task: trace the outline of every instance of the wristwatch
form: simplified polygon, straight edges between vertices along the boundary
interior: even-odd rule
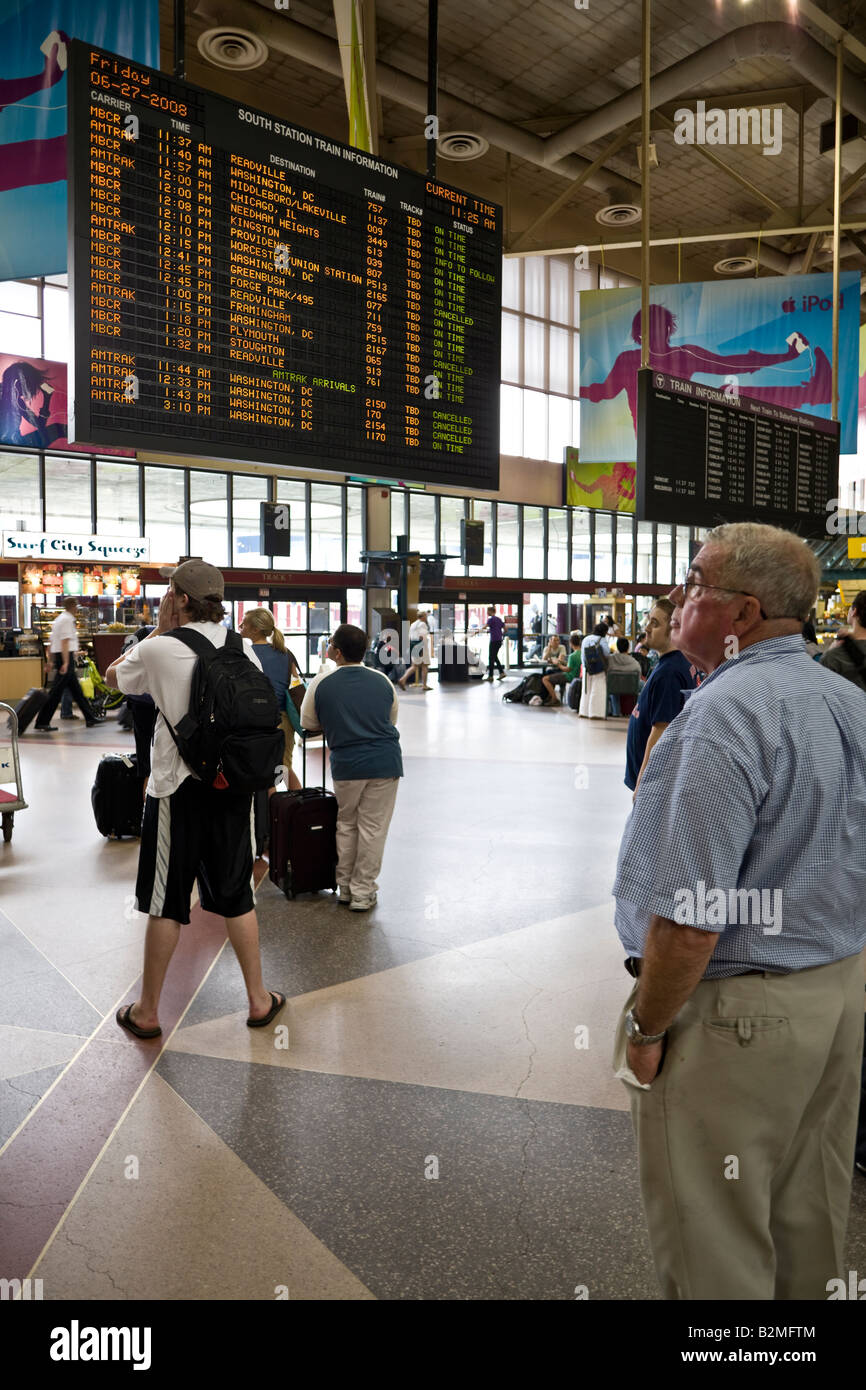
[[[657,1034],[649,1035],[642,1032],[633,1011],[629,1009],[625,1018],[625,1029],[628,1040],[633,1043],[640,1046],[654,1044],[660,1042],[665,1038],[667,1030]]]

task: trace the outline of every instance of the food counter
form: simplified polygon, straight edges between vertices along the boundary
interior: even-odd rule
[[[43,687],[43,663],[39,656],[0,657],[0,701],[14,705],[33,687]]]

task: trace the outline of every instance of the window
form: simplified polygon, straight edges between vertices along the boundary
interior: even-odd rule
[[[482,566],[475,566],[471,567],[470,573],[483,576],[493,576],[493,502],[478,499],[474,504],[473,512],[474,520],[484,523],[484,558]]]
[[[613,577],[612,520],[611,513],[595,512],[595,560],[594,581],[603,585],[611,583]]]
[[[615,578],[617,582],[633,583],[634,578],[633,519],[632,514],[616,514],[617,537],[616,554],[616,569]]]
[[[502,301],[503,307],[519,310],[521,306],[520,301],[520,284],[521,260],[513,258],[503,258],[502,271]]]
[[[526,506],[523,509],[523,577],[529,579],[541,579],[545,578],[544,567],[543,508]]]
[[[184,478],[185,470],[178,468],[145,466],[145,534],[150,540],[151,562],[156,563],[171,563],[187,552],[187,540],[185,519]]]
[[[435,499],[432,495],[410,492],[408,497],[410,513],[409,536],[409,550],[421,553],[435,553],[438,548],[435,526]]]
[[[96,467],[97,506],[97,531],[107,535],[131,535],[137,537],[142,535],[139,513],[139,469],[135,463],[119,463],[97,460]]]
[[[656,581],[660,585],[672,586],[673,582],[673,561],[672,557],[673,529],[669,524],[657,523],[657,566]]]
[[[635,582],[643,584],[652,584],[655,578],[652,565],[652,543],[653,523],[639,520],[638,525],[637,552],[637,565],[635,577]]]
[[[573,509],[572,514],[572,566],[571,575],[573,580],[581,580],[588,581],[590,577],[590,515],[587,509]]]
[[[547,397],[548,409],[548,448],[547,457],[549,461],[562,464],[565,448],[572,444],[572,402],[566,398],[551,395]]]
[[[545,349],[546,332],[544,323],[526,318],[523,322],[524,352],[524,372],[523,385],[543,389],[546,384]]]
[[[343,543],[343,490],[340,485],[311,484],[311,570],[334,571],[344,571]]]
[[[567,514],[564,509],[548,509],[548,535],[547,558],[548,566],[547,575],[548,579],[568,579],[568,533]]]
[[[547,396],[539,391],[525,390],[523,394],[524,398],[524,422],[522,455],[527,458],[546,459],[548,450]]]
[[[685,577],[689,566],[690,556],[690,550],[689,546],[690,538],[689,528],[682,526],[675,527],[676,535],[675,583],[680,583]]]
[[[545,293],[546,258],[542,256],[523,257],[524,277],[524,313],[543,318],[546,314]]]
[[[43,296],[44,357],[60,362],[68,362],[70,356],[69,345],[69,299],[67,290],[46,285]]]
[[[306,531],[307,519],[307,485],[304,481],[277,479],[277,501],[290,504],[291,555],[283,558],[279,568],[289,570],[304,570],[308,568]]]
[[[349,486],[346,489],[347,571],[356,571],[362,568],[360,554],[364,546],[363,520],[364,516],[364,493],[362,488]],[[351,617],[348,621],[355,622]]]
[[[46,530],[51,531],[67,531],[75,533],[93,534],[91,507],[91,459],[84,457],[45,457],[46,492]]]
[[[497,552],[496,571],[498,576],[517,578],[520,574],[520,568],[518,506],[515,504],[497,503]]]
[[[268,478],[235,474],[232,479],[232,565],[237,567],[268,568],[270,558],[260,552],[260,502],[268,500]],[[282,557],[275,557],[275,567],[281,567]]]
[[[40,489],[39,460],[37,455],[0,453],[0,530],[42,530],[42,503]]]
[[[215,471],[189,470],[190,499],[190,555],[201,557],[210,564],[220,567],[228,565],[228,508],[227,475]]]
[[[504,312],[502,316],[501,360],[501,375],[504,382],[519,383],[521,379],[520,360],[520,332],[522,321],[516,314]]]
[[[514,456],[522,456],[523,434],[523,393],[520,387],[504,385],[500,388],[500,448],[502,453]]]
[[[440,498],[440,537],[441,549],[452,557],[446,561],[445,574],[463,575],[466,571],[460,557],[461,528],[460,523],[466,514],[465,502],[463,498],[444,497]],[[481,569],[471,568],[470,573],[481,573]]]

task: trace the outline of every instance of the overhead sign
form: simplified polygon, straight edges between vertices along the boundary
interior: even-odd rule
[[[57,560],[126,563],[146,563],[150,557],[150,543],[147,538],[86,536],[72,533],[52,533],[25,531],[3,531],[2,536],[2,553],[5,558],[49,558]]]
[[[166,452],[354,471],[489,490],[498,488],[502,208],[441,182],[97,49],[73,43],[70,54],[70,262],[74,325],[74,437]]]
[[[848,538],[848,558],[853,560],[856,559],[866,559],[866,535],[862,536]]]
[[[816,274],[650,287],[650,367],[660,373],[774,406],[828,419],[831,415],[832,365],[832,275]],[[640,287],[580,293],[580,458],[583,463],[636,459],[637,381],[643,335]],[[841,451],[854,454],[857,448],[858,337],[860,322],[860,272],[842,272],[840,277],[839,350],[839,416],[842,427]]]
[[[838,497],[839,459],[839,423],[741,396],[737,398],[692,381],[676,379],[660,372],[646,370],[639,372],[637,514],[640,519],[711,527],[724,522],[757,521],[788,528],[802,535],[826,537],[828,501]]]

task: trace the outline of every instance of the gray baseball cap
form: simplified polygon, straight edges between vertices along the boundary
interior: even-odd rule
[[[160,576],[170,579],[185,593],[196,599],[204,599],[212,597],[221,599],[224,595],[224,578],[220,570],[201,559],[191,559],[177,566],[164,566],[159,569]]]

